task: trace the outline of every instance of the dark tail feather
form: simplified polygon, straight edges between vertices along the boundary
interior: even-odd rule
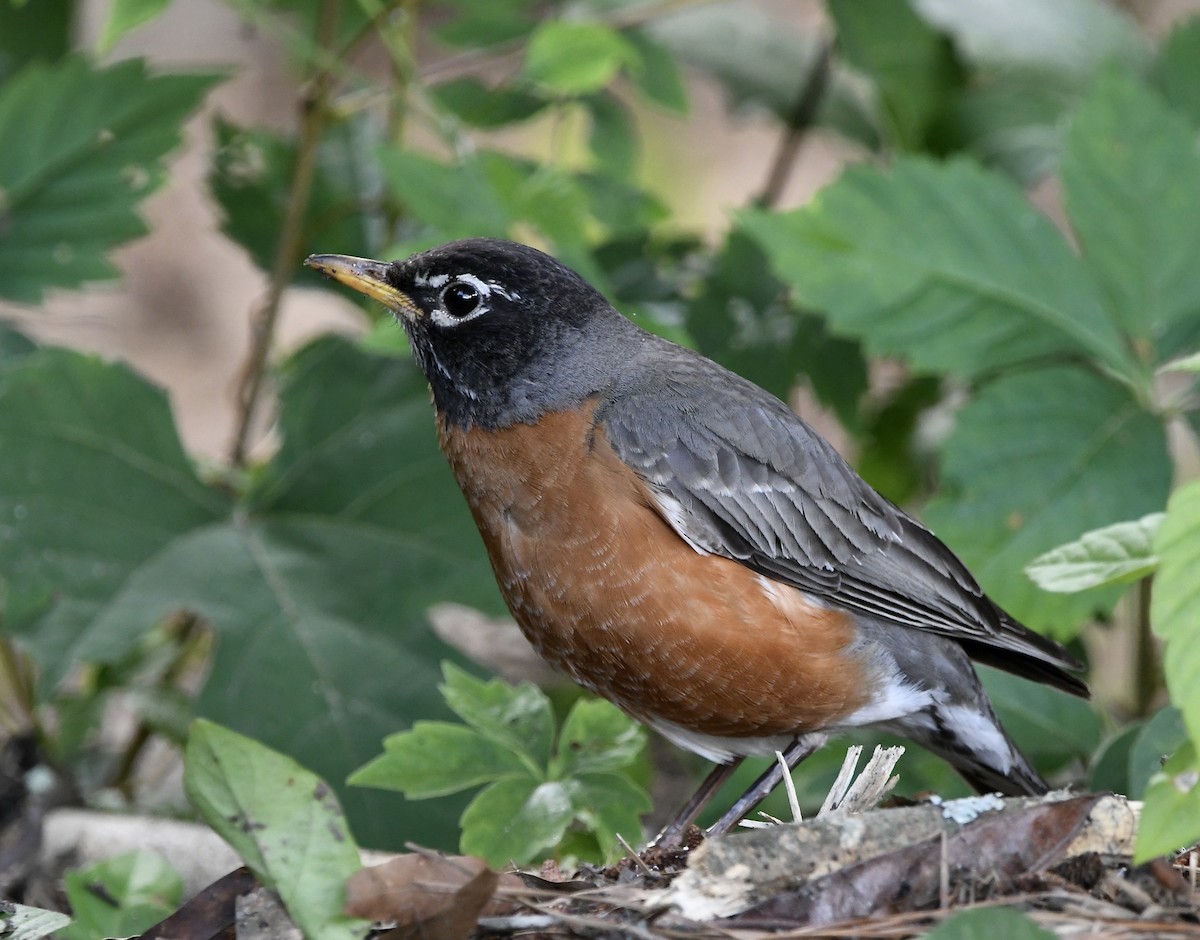
[[[966,781],[980,794],[998,792],[1005,796],[1036,796],[1048,793],[1050,786],[1014,746],[1012,750],[1014,762],[1007,772],[1002,772],[996,768],[977,761],[971,753],[943,753],[946,758]]]

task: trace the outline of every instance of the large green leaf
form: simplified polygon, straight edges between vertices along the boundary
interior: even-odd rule
[[[1151,617],[1154,630],[1166,643],[1164,662],[1167,682],[1173,704],[1181,711],[1193,743],[1200,742],[1200,482],[1193,482],[1173,494],[1164,519],[1155,539],[1154,547],[1161,560],[1152,600]]]
[[[330,940],[359,940],[367,934],[368,923],[342,914],[346,899],[346,880],[362,867],[357,846],[335,796],[326,782],[285,755],[208,721],[195,722],[187,745],[184,780],[189,799],[213,829],[232,846],[265,886],[278,892],[293,920],[305,936]]]
[[[838,49],[850,64],[872,78],[876,87],[883,126],[893,147],[906,150],[923,150],[931,126],[962,79],[948,39],[915,14],[907,0],[887,0],[866,4],[853,0],[830,0],[828,7],[836,25]]]
[[[1029,625],[1065,638],[1094,610],[1110,608],[1117,595],[1110,590],[1069,595],[1043,593],[1024,575],[1024,567],[1039,554],[1093,529],[1155,511],[1165,503],[1173,472],[1163,427],[1121,387],[1082,369],[1059,368],[1014,374],[991,383],[957,417],[955,430],[943,447],[944,491],[925,508],[925,520],[959,553],[996,600]]]
[[[47,682],[53,684],[69,670],[80,633],[139,572],[177,538],[226,516],[229,502],[197,479],[177,439],[166,396],[122,366],[64,350],[47,348],[9,362],[0,374],[0,535],[0,570],[7,581],[5,628],[21,636],[41,662]],[[126,644],[135,643],[138,630],[151,624],[119,624]]]
[[[765,108],[787,124],[795,120],[796,110],[820,57],[821,42],[799,31],[793,24],[767,14],[760,6],[746,0],[719,3],[695,4],[653,19],[642,27],[643,32],[684,62],[710,73],[722,84],[735,107],[754,106]],[[816,117],[819,125],[831,127],[870,148],[878,148],[880,137],[871,107],[863,100],[857,84],[835,69],[831,76]]]
[[[159,16],[169,4],[171,0],[114,0],[110,8],[97,44],[99,53],[108,52],[127,33],[149,22]]]
[[[72,15],[75,5],[73,0],[39,0],[35,3],[8,0],[0,3],[0,83],[24,64],[38,59],[51,61],[66,56],[71,46]]]
[[[999,72],[1021,70],[1040,74],[1044,79],[1083,86],[1110,62],[1136,68],[1144,62],[1148,52],[1146,40],[1133,20],[1102,0],[1056,0],[1052,4],[1037,0],[1006,0],[1002,4],[989,0],[910,0],[918,13],[953,37],[960,53],[974,65]]]
[[[145,233],[146,227],[134,209],[164,179],[163,159],[179,142],[183,122],[215,80],[214,76],[192,75],[151,76],[142,60],[128,60],[100,69],[81,58],[70,57],[50,65],[31,63],[0,87],[0,297],[36,303],[49,287],[75,287],[87,281],[115,277],[116,271],[105,254],[120,244]]]
[[[787,214],[745,213],[744,224],[766,249],[779,273],[805,305],[825,313],[834,331],[861,337],[871,353],[906,357],[915,368],[969,375],[1043,356],[1086,353],[1124,374],[1137,371],[1093,280],[1050,221],[1031,207],[1022,192],[1005,180],[963,160],[939,165],[924,159],[903,158],[888,171],[854,166],[805,208]]]
[[[0,320],[0,366],[29,354],[37,348],[35,344],[23,334],[7,326]]]
[[[1163,42],[1156,62],[1151,72],[1152,79],[1171,105],[1187,116],[1195,129],[1200,127],[1200,96],[1195,92],[1200,86],[1200,16],[1193,16],[1176,27]]]
[[[1200,762],[1195,745],[1189,741],[1165,763],[1161,772],[1152,777],[1145,796],[1145,805],[1138,829],[1135,861],[1139,863],[1147,861],[1158,855],[1173,854],[1195,844],[1200,835]]]
[[[181,609],[193,610],[217,630],[216,654],[197,711],[288,753],[340,786],[346,775],[377,753],[381,739],[420,718],[446,715],[436,691],[439,660],[455,655],[429,631],[424,612],[434,602],[449,599],[496,611],[500,604],[478,535],[437,446],[425,383],[408,360],[369,357],[344,340],[326,339],[298,354],[287,369],[280,423],[283,445],[245,505],[237,508],[197,480],[179,446],[164,396],[124,368],[56,349],[27,354],[0,371],[0,567],[7,579],[6,627],[17,632],[38,656],[51,683],[79,660],[112,661],[129,651],[147,627]],[[450,846],[461,801],[415,812],[394,795],[355,789],[345,801],[358,830],[373,841],[399,844],[404,838]]]
[[[1145,355],[1158,361],[1193,348],[1200,333],[1200,270],[1195,261],[1195,247],[1200,244],[1200,217],[1195,198],[1200,191],[1200,158],[1194,143],[1195,130],[1142,84],[1112,73],[1099,83],[1074,118],[1060,167],[1071,224],[1083,248],[1083,260],[1104,291],[1113,314],[1128,333],[1146,343]]]
[[[859,417],[859,400],[867,385],[866,365],[857,342],[831,336],[820,317],[794,309],[788,302],[786,287],[771,272],[768,259],[761,245],[741,231],[734,230],[721,249],[704,281],[688,303],[686,324],[700,351],[786,400],[801,375],[808,379],[820,400],[833,408],[846,426],[855,427]]]

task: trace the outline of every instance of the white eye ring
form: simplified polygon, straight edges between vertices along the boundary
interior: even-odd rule
[[[452,281],[443,288],[440,295],[441,308],[451,317],[460,321],[467,319],[477,312],[484,299],[485,295],[477,286],[464,279],[459,278]]]

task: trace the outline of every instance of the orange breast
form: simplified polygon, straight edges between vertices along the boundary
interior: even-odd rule
[[[852,647],[855,633],[850,615],[820,606],[789,586],[765,578],[732,560],[696,552],[658,514],[645,484],[613,451],[588,409],[548,414],[536,426],[518,425],[497,431],[442,428],[442,443],[484,538],[500,588],[516,620],[540,654],[578,681],[637,717],[662,719],[703,734],[738,737],[811,731],[828,727],[867,703],[865,665]]]

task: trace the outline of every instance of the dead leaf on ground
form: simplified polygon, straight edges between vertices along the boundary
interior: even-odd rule
[[[347,883],[347,900],[344,910],[346,915],[395,924],[395,928],[384,935],[391,940],[430,938],[449,940],[469,937],[474,931],[479,916],[495,892],[500,876],[481,859],[468,856],[443,856],[432,853],[402,855],[383,864],[359,870]]]
[[[236,921],[236,906],[238,898],[254,890],[258,885],[258,879],[245,867],[240,867],[212,883],[168,917],[142,934],[142,940],[169,940],[173,938],[186,937],[192,940],[213,940],[228,936]]]

